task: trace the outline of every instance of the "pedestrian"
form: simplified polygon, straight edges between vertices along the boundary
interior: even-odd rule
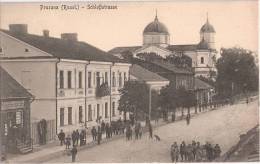
[[[196,159],[195,158],[196,162],[202,162],[203,152],[201,145],[200,147],[200,142],[197,142],[196,147],[196,157],[195,155]]]
[[[80,134],[80,146],[83,146],[85,143],[85,134],[83,130],[82,130]]]
[[[110,125],[109,128],[109,138],[112,138],[113,132],[112,125]]]
[[[138,140],[139,136],[139,128],[140,130],[139,125],[137,122],[135,125],[134,132],[135,130],[135,139]]]
[[[76,145],[78,146],[79,141],[80,137],[80,135],[78,129],[77,129],[75,133]]]
[[[193,158],[195,161],[196,157],[196,150],[197,146],[196,148],[196,143],[193,139],[192,144],[192,148]]]
[[[187,156],[188,160],[188,162],[192,162],[193,160],[192,146],[193,145],[189,144],[188,145],[186,149]]]
[[[186,145],[184,141],[182,141],[182,143],[180,145],[180,150],[181,160],[184,161],[186,160]]]
[[[171,146],[171,156],[172,162],[178,162],[179,154],[180,152],[178,147],[177,142],[173,142],[175,143]]]
[[[219,158],[221,153],[221,149],[219,145],[217,143],[214,148],[214,159],[217,158]]]
[[[76,160],[77,149],[76,146],[73,146],[72,151],[71,149],[72,161],[73,162],[77,161]]]
[[[70,135],[67,135],[66,140],[65,138],[66,142],[65,140],[66,148],[66,149],[70,149],[69,148],[71,144],[71,139]]]
[[[75,129],[72,133],[71,138],[72,136],[72,146],[75,146],[76,140],[76,134]]]
[[[186,117],[186,120],[188,126],[190,123],[190,113],[188,113]]]
[[[97,131],[94,125],[91,130],[91,134],[92,134],[93,141],[96,141],[97,137]]]
[[[214,149],[210,143],[209,143],[207,148],[208,150],[208,160],[211,161],[213,160],[213,154],[214,156],[213,152],[214,154]]]
[[[65,134],[61,128],[60,134],[59,132],[58,137],[58,138],[60,141],[60,146],[63,146],[65,139]]]
[[[109,138],[109,125],[110,124],[106,123],[105,128],[106,138]]]
[[[100,126],[98,126],[97,137],[98,141],[98,145],[100,145],[102,138],[102,131]]]
[[[105,125],[106,125],[104,121],[105,120],[102,120],[101,125],[101,129],[102,135],[104,133],[105,129]]]
[[[152,126],[150,120],[149,121],[148,125],[149,127],[149,138],[152,139],[153,139],[153,131]]]

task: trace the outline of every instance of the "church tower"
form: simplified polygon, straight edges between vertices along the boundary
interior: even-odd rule
[[[205,24],[201,27],[200,32],[200,40],[201,42],[205,40],[208,44],[210,49],[216,49],[215,44],[215,33],[216,33],[214,28],[209,22],[208,17],[208,13],[207,15],[207,19]]]

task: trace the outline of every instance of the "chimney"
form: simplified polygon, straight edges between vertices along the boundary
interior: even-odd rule
[[[49,37],[49,30],[45,30],[47,29],[43,30],[43,36],[45,37]]]
[[[61,39],[72,41],[77,41],[78,40],[77,37],[77,33],[62,33],[61,35]]]
[[[28,33],[27,28],[27,24],[9,24],[9,31],[14,33],[23,34],[27,34]]]

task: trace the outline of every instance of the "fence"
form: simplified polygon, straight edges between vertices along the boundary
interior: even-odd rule
[[[56,121],[54,120],[48,120],[46,121],[47,123],[47,127],[46,142],[48,142],[54,140],[56,137]],[[33,145],[39,144],[39,136],[37,126],[39,122],[40,121],[31,123],[31,137],[33,141]]]

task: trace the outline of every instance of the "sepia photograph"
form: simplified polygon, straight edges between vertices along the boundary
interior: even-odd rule
[[[1,0],[0,5],[0,163],[190,163],[259,162],[259,62],[258,55],[259,17],[259,0],[207,0],[137,1],[29,1]]]

